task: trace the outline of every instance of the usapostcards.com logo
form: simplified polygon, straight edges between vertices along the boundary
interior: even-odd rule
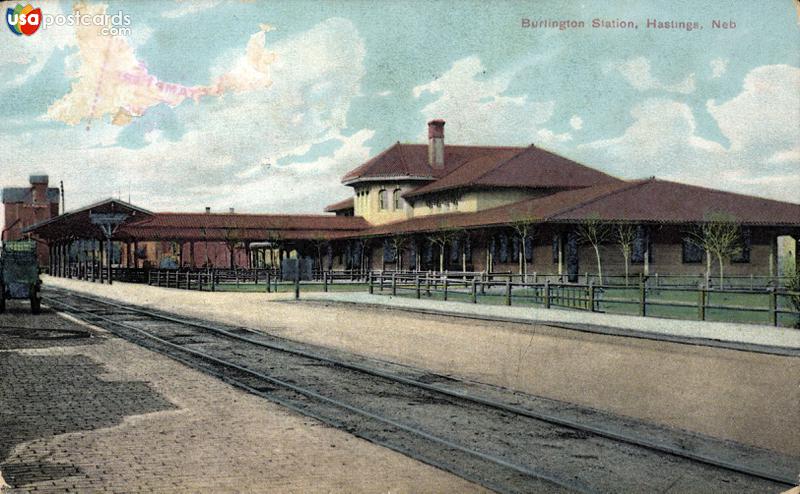
[[[42,21],[42,16],[41,9],[33,7],[29,4],[23,7],[20,3],[14,8],[8,8],[6,18],[7,23],[11,31],[18,36],[24,35],[29,36],[35,33],[39,28]]]
[[[93,15],[89,14],[73,13],[68,15],[58,14],[42,14],[41,9],[33,7],[29,4],[23,7],[20,3],[14,8],[7,8],[6,20],[10,30],[17,36],[25,35],[30,36],[36,32],[39,28],[46,29],[50,26],[100,26],[100,35],[121,36],[127,36],[131,34],[130,24],[131,20],[129,15],[121,12],[111,15],[103,13]]]

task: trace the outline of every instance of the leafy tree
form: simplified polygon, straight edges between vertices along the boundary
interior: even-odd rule
[[[600,245],[606,241],[610,235],[610,231],[609,224],[601,219],[598,215],[592,215],[577,226],[576,233],[580,241],[591,244],[594,250],[596,257],[598,275],[600,284],[603,284],[603,274],[601,257],[600,252]]]

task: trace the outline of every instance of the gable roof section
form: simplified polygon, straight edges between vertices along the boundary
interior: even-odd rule
[[[500,147],[445,145],[445,165],[443,169],[433,169],[428,163],[428,146],[424,144],[406,144],[396,143],[365,163],[347,173],[342,179],[343,184],[352,184],[360,181],[371,180],[406,178],[412,180],[433,180],[443,177],[467,162],[480,157],[486,157],[491,161],[498,163],[505,159],[510,150],[518,152],[525,148],[515,147]]]
[[[99,227],[91,223],[91,215],[97,213],[123,213],[127,214],[126,224],[144,220],[152,216],[151,212],[120,200],[114,199],[106,199],[106,200],[91,204],[82,208],[59,215],[35,224],[23,229],[23,233],[30,233],[44,239],[52,240],[56,239],[75,238],[96,239],[104,237]]]
[[[353,196],[348,198],[329,205],[325,207],[324,212],[334,212],[351,209],[354,209],[354,200]]]
[[[566,189],[592,186],[605,183],[620,183],[621,180],[597,170],[585,166],[556,154],[534,146],[529,146],[516,152],[499,155],[500,161],[495,161],[479,158],[466,163],[440,179],[405,194],[404,197],[415,197],[430,193],[459,188],[489,187],[544,188]]]
[[[512,148],[499,151],[499,152],[476,157],[466,162],[441,178],[404,194],[408,198],[423,195],[427,193],[442,191],[466,186],[473,183],[478,180],[490,170],[494,169],[499,165],[523,151],[518,148]]]
[[[742,224],[800,226],[800,204],[779,201],[652,178],[652,179],[635,182],[635,186],[621,189],[615,193],[576,205],[551,217],[552,221],[571,221],[583,219],[593,215],[605,220],[669,223],[701,222],[716,214],[723,214]]]

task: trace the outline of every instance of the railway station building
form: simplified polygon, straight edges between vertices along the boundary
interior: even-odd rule
[[[444,120],[428,122],[428,144],[395,144],[344,175],[342,182],[354,192],[317,215],[244,214],[231,212],[160,213],[112,199],[26,225],[21,231],[48,246],[50,271],[63,273],[66,267],[103,256],[113,265],[132,268],[277,267],[288,256],[311,257],[319,269],[521,272],[555,275],[574,282],[585,272],[595,273],[599,254],[605,274],[620,274],[627,268],[631,275],[659,273],[699,275],[706,271],[707,254],[698,239],[704,224],[736,225],[736,250],[726,257],[725,274],[775,276],[779,268],[779,239],[792,241],[791,257],[797,258],[796,240],[800,237],[800,205],[651,178],[631,180],[615,177],[533,145],[526,147],[458,146],[445,144]]]

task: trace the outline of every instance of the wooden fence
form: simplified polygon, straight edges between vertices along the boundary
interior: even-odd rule
[[[412,296],[418,299],[423,297],[467,302],[566,308],[596,312],[706,320],[725,320],[735,322],[759,322],[774,325],[795,325],[800,319],[800,312],[795,304],[800,303],[800,293],[778,288],[768,288],[759,290],[664,286],[651,284],[647,278],[641,278],[638,283],[627,286],[552,282],[548,279],[538,283],[513,281],[513,275],[503,280],[483,276],[410,274],[377,272],[370,275],[368,286],[369,294],[382,293],[397,296]],[[730,314],[742,314],[746,316],[734,316]],[[721,317],[724,312],[729,317]]]

